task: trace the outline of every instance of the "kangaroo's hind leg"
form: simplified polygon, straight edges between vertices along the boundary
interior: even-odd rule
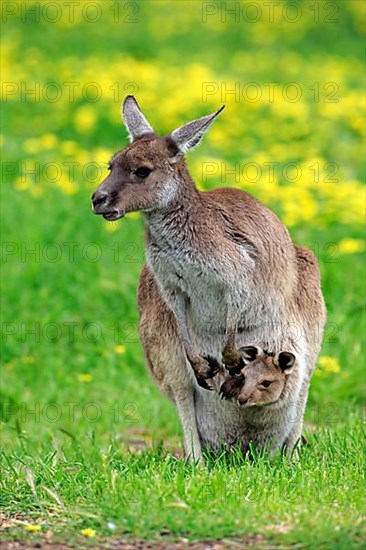
[[[195,380],[191,367],[186,358],[183,345],[180,337],[176,319],[173,313],[168,307],[161,296],[153,275],[145,265],[141,274],[138,295],[138,303],[140,315],[140,324],[139,328],[140,338],[144,349],[146,361],[152,376],[159,389],[175,403],[180,419],[183,431],[185,452],[187,457],[192,460],[202,460],[202,450],[197,428],[194,402]]]

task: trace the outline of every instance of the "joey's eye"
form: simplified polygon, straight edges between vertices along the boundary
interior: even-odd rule
[[[150,168],[146,167],[143,166],[136,169],[133,173],[140,178],[146,178],[150,174],[152,170]]]
[[[272,383],[272,381],[267,380],[263,380],[260,385],[265,388],[268,388]]]

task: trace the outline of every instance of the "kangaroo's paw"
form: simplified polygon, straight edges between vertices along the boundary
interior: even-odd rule
[[[207,380],[212,379],[222,368],[219,362],[214,358],[210,356],[205,357],[197,356],[193,358],[188,358],[196,377],[197,383],[203,388],[207,390],[212,390],[215,389],[208,384]]]
[[[220,388],[219,393],[222,399],[226,399],[237,398],[243,385],[244,381],[244,376],[240,375],[242,376],[238,376],[230,378],[223,383]]]
[[[208,378],[212,378],[222,370],[223,370],[223,368],[219,361],[214,357],[209,355],[203,357],[207,362],[209,366],[209,374]]]

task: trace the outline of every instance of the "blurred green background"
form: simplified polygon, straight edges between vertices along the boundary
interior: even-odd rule
[[[110,436],[129,441],[133,437],[163,439],[168,444],[179,440],[180,426],[173,406],[155,389],[146,372],[137,333],[136,287],[144,260],[143,219],[136,213],[112,225],[92,215],[89,196],[105,175],[110,155],[128,143],[120,117],[120,101],[133,92],[154,129],[162,135],[187,121],[227,105],[201,146],[186,159],[200,189],[234,185],[248,191],[274,210],[288,226],[295,241],[312,249],[319,259],[328,314],[323,350],[312,382],[306,420],[309,429],[318,424],[329,426],[347,421],[349,411],[360,412],[364,402],[364,204],[364,75],[363,56],[365,3],[357,1],[198,2],[200,1],[84,2],[72,7],[59,3],[3,2],[2,89],[2,228],[3,232],[2,309],[2,436],[7,448],[15,450],[22,441],[36,454],[56,438],[69,437],[80,440],[92,434],[106,444]]]

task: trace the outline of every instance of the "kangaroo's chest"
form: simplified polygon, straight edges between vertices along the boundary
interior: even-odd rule
[[[196,317],[204,323],[215,321],[220,323],[221,319],[225,326],[226,312],[225,287],[215,274],[214,270],[203,263],[201,258],[181,251],[173,254],[169,251],[163,250],[156,246],[148,247],[148,262],[154,273],[158,279],[161,287],[168,294],[175,291],[182,294],[186,302],[187,313]]]
[[[225,246],[217,244],[217,250],[213,244],[193,249],[178,238],[167,240],[162,236],[160,240],[151,234],[147,244],[147,261],[158,281],[163,294],[169,304],[169,293],[178,292],[184,297],[187,323],[193,333],[200,336],[224,334],[227,327],[228,307],[234,308],[238,316],[239,330],[247,330],[265,323],[269,304],[268,290],[259,287],[256,283],[256,266],[254,261],[243,247]]]

